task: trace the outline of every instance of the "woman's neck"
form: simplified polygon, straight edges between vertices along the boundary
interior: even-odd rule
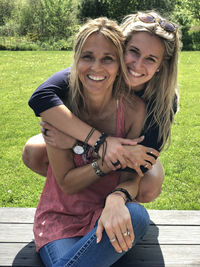
[[[89,116],[94,114],[97,116],[102,116],[102,114],[107,113],[108,108],[111,106],[112,106],[114,100],[112,96],[112,94],[107,94],[105,95],[92,95],[94,96],[89,95],[85,95],[86,102],[87,112]]]
[[[94,98],[90,97],[86,98],[86,107],[87,107],[86,111],[81,114],[81,119],[84,119],[83,120],[97,129],[101,131],[105,131],[108,134],[115,134],[116,124],[116,118],[117,110],[116,99],[112,97],[108,98],[100,98],[96,97]]]

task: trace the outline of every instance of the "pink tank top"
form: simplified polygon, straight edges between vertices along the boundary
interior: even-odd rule
[[[120,172],[112,172],[101,178],[99,180],[80,192],[72,195],[68,195],[61,191],[52,172],[50,165],[48,169],[46,181],[35,215],[34,222],[34,233],[36,248],[37,251],[46,244],[55,240],[59,239],[86,235],[95,226],[96,222],[102,211],[105,199],[109,192],[115,188],[119,183]],[[121,101],[117,101],[117,116],[116,137],[125,137],[124,120],[124,106]],[[75,166],[78,167],[90,163],[85,161],[84,157],[78,155],[74,155]]]

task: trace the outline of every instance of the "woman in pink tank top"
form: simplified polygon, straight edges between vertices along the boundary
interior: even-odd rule
[[[70,94],[68,106],[78,117],[93,126],[84,143],[77,143],[72,150],[61,150],[47,144],[47,150],[50,164],[48,170],[46,182],[36,211],[34,223],[34,232],[36,248],[39,252],[45,266],[60,266],[100,267],[112,265],[139,241],[147,231],[149,223],[149,216],[144,207],[133,201],[136,196],[139,179],[131,180],[132,173],[113,172],[104,162],[104,157],[98,158],[99,147],[103,146],[103,153],[106,153],[107,135],[125,137],[127,132],[131,132],[134,138],[138,137],[143,127],[145,116],[145,105],[142,99],[134,95],[129,102],[128,98],[121,96],[124,91],[123,80],[127,78],[123,58],[123,36],[120,29],[115,22],[104,18],[88,21],[80,30],[76,38],[74,61],[70,76]],[[93,148],[86,144],[96,129],[103,132]],[[145,156],[141,161],[141,165],[148,165],[148,169],[155,161],[145,148],[144,152]],[[115,161],[113,165],[120,169],[120,161]],[[158,155],[157,151],[151,150],[152,154]],[[135,154],[140,153],[136,145]],[[134,167],[130,162],[130,167]]]

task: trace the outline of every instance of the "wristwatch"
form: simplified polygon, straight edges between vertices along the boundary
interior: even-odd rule
[[[73,148],[72,148],[74,153],[80,155],[81,155],[85,152],[84,145],[85,144],[79,142],[75,144]]]

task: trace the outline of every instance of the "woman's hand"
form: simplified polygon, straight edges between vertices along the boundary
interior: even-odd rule
[[[41,131],[43,135],[43,137],[46,143],[54,147],[61,149],[68,149],[72,148],[76,141],[75,139],[70,136],[65,134],[54,127],[48,123],[43,121],[39,124],[42,126]]]
[[[139,176],[143,176],[143,174],[140,168],[140,166],[143,166],[148,169],[152,169],[152,164],[153,166],[156,162],[156,158],[160,155],[158,151],[152,148],[147,147],[142,145],[129,146],[125,145],[124,147],[131,153],[132,157],[132,161],[131,162],[128,158],[127,161],[127,166],[133,169],[137,172]],[[134,162],[134,164],[131,163]]]
[[[128,163],[133,165],[132,166],[136,164],[135,160],[134,160],[130,151],[123,146],[125,145],[130,146],[134,146],[143,141],[144,137],[145,136],[142,136],[136,139],[130,140],[132,139],[127,139],[115,137],[108,136],[106,139],[107,143],[107,147],[105,157],[104,159],[107,165],[111,170],[115,170],[119,168],[124,168],[128,166]],[[103,146],[101,146],[99,151],[99,155],[102,157],[103,150]],[[114,166],[113,163],[117,162],[118,161],[121,163],[117,166]]]
[[[117,194],[111,194],[106,198],[106,203],[99,220],[98,223],[96,234],[97,238],[97,243],[101,242],[102,234],[103,230],[105,229],[109,239],[115,250],[119,253],[123,251],[127,251],[128,249],[132,247],[132,244],[134,240],[134,234],[132,225],[131,218],[129,211],[125,204],[123,197]]]

